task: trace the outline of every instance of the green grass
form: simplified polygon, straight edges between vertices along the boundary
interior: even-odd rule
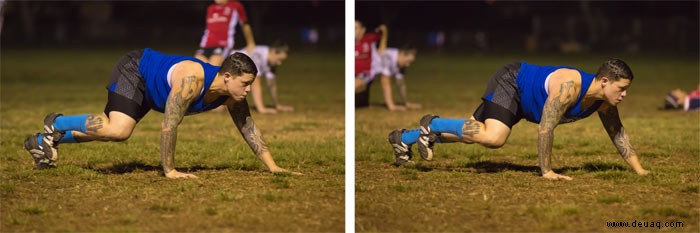
[[[665,93],[677,87],[687,91],[697,87],[700,67],[697,57],[659,57],[648,55],[620,55],[594,54],[569,56],[500,54],[479,56],[420,54],[408,73],[409,98],[424,105],[422,110],[403,112],[389,112],[381,106],[383,102],[380,85],[372,85],[371,107],[356,110],[356,231],[361,232],[472,232],[496,232],[513,231],[524,232],[562,231],[566,232],[639,231],[639,228],[606,228],[606,221],[682,221],[684,228],[666,228],[661,231],[684,232],[700,231],[700,114],[659,110]],[[573,177],[573,181],[548,181],[538,176],[537,147],[537,125],[522,121],[514,127],[505,146],[495,150],[476,145],[456,144],[437,144],[433,162],[421,161],[414,146],[415,164],[399,168],[393,166],[393,152],[385,136],[394,129],[418,127],[420,117],[428,113],[450,118],[468,118],[478,105],[488,79],[503,64],[525,59],[531,63],[572,65],[593,73],[604,58],[613,56],[624,58],[634,71],[635,79],[624,102],[620,106],[620,115],[643,166],[654,173],[644,177],[637,176],[620,157],[595,115],[577,122],[560,126],[556,129],[553,153],[553,169]]]
[[[0,207],[0,231],[77,232],[178,232],[189,231],[216,232],[229,231],[336,232],[344,230],[344,100],[343,83],[344,65],[342,53],[313,52],[294,52],[279,70],[278,79],[280,100],[295,107],[296,112],[277,115],[261,115],[252,113],[278,165],[306,175],[301,176],[273,175],[256,159],[227,114],[207,113],[186,117],[179,129],[175,166],[180,170],[193,173],[201,178],[194,180],[169,180],[161,175],[159,144],[161,113],[151,111],[137,126],[130,139],[124,142],[97,142],[61,146],[58,168],[47,170],[33,170],[33,161],[21,145],[25,137],[41,129],[41,122],[46,114],[57,110],[67,115],[102,112],[106,101],[105,87],[114,64],[128,49],[78,50],[57,49],[37,50],[17,50],[3,48],[0,91]],[[169,53],[189,54],[193,51],[165,49]]]
[[[622,197],[615,195],[611,196],[604,196],[600,197],[597,199],[599,203],[608,204],[619,203],[623,201]]]

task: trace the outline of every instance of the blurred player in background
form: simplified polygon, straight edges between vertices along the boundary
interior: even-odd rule
[[[58,113],[52,113],[46,116],[43,123],[44,132],[29,136],[24,143],[25,148],[35,160],[35,164],[38,169],[55,167],[55,163],[58,157],[58,145],[65,143],[81,143],[93,141],[123,141],[129,138],[135,126],[151,109],[164,113],[160,139],[160,152],[164,176],[170,178],[196,178],[196,175],[179,172],[175,168],[174,161],[177,130],[185,115],[191,115],[210,110],[221,105],[225,105],[235,125],[257,157],[272,172],[288,172],[276,165],[257,127],[251,118],[246,97],[258,72],[254,62],[243,53],[235,53],[226,57],[221,67],[212,65],[191,57],[168,55],[149,49],[131,51],[121,58],[113,70],[108,86],[108,94],[107,103],[103,113],[66,116]]]
[[[5,7],[6,3],[5,0],[0,0],[0,36],[2,33],[2,28],[4,19],[4,15]]]
[[[233,0],[216,0],[207,8],[206,23],[206,28],[202,37],[199,48],[196,52],[195,57],[196,58],[213,65],[218,66],[222,64],[224,57],[232,51],[234,44],[235,33],[237,24],[241,26],[246,42],[246,51],[252,51],[255,46],[255,43],[252,30],[250,26],[247,22],[247,16],[243,6],[239,1]]]
[[[356,20],[355,23],[355,93],[356,107],[363,107],[369,105],[369,94],[368,87],[371,83],[373,78],[371,72],[373,56],[381,55],[385,51],[388,37],[388,30],[386,26],[382,24],[378,28],[375,33],[366,33],[366,28],[360,21]],[[378,49],[374,44],[379,40]]]
[[[571,177],[558,174],[551,169],[551,160],[554,130],[557,125],[576,121],[587,117],[597,111],[604,128],[623,159],[641,176],[650,173],[640,165],[636,152],[633,149],[619,117],[617,106],[625,97],[633,79],[632,71],[623,60],[611,59],[603,63],[596,74],[589,74],[574,68],[562,66],[541,66],[520,62],[507,65],[498,70],[490,80],[482,98],[483,102],[469,119],[453,119],[443,118],[430,114],[423,116],[420,120],[420,128],[411,130],[395,130],[389,134],[389,141],[393,148],[397,164],[409,162],[411,158],[411,145],[417,143],[420,156],[426,160],[432,160],[434,143],[461,142],[469,144],[478,143],[489,148],[498,148],[504,145],[513,126],[522,119],[539,124],[538,131],[538,157],[542,176],[547,179],[560,179],[571,180]]]
[[[665,96],[664,109],[682,109],[685,111],[700,111],[700,85],[698,85],[698,89],[694,90],[689,94],[679,88],[675,89],[670,92]]]
[[[405,77],[405,70],[412,64],[416,57],[416,48],[408,45],[401,48],[387,48],[383,54],[375,56],[375,61],[372,62],[372,67],[371,76],[380,75],[384,98],[387,108],[392,111],[411,109],[420,109],[422,105],[415,103],[409,102]],[[396,84],[401,98],[404,104],[403,106],[394,103],[391,82],[391,77],[395,77]]]
[[[265,114],[274,114],[279,111],[284,112],[291,112],[295,109],[290,106],[280,104],[278,96],[276,80],[276,70],[288,56],[288,52],[289,48],[287,44],[277,41],[270,45],[271,46],[259,45],[255,47],[252,53],[249,53],[245,50],[238,51],[249,55],[255,63],[258,70],[258,77],[265,76],[266,80],[265,81],[273,101],[275,108],[269,108],[265,107],[263,99],[263,92],[261,86],[262,79],[257,78],[253,84],[251,93],[253,97],[254,106],[258,112]]]

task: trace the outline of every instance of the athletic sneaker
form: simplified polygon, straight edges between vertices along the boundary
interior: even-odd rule
[[[435,118],[438,118],[438,116],[430,114],[427,114],[420,119],[420,135],[417,142],[419,152],[421,156],[424,160],[432,160],[433,154],[433,149],[434,143],[436,139],[439,135],[431,130],[430,125],[431,121]]]
[[[388,137],[388,141],[392,145],[394,152],[395,158],[395,162],[396,166],[412,162],[411,159],[412,159],[411,150],[409,146],[402,142],[402,135],[405,129],[398,129],[400,130],[395,130],[390,133]]]
[[[38,137],[41,133],[37,133],[29,136],[24,142],[24,147],[30,154],[34,160],[37,169],[43,169],[55,167],[55,163],[57,156],[57,149],[50,146],[42,146],[38,142]],[[43,141],[43,145],[46,145],[49,140],[45,135],[42,141]]]
[[[57,150],[58,146],[58,142],[60,141],[64,134],[64,132],[62,132],[56,129],[53,125],[55,121],[58,116],[62,116],[64,114],[56,113],[50,113],[45,117],[44,122],[44,134],[43,134],[45,139],[48,138],[50,143],[49,143],[51,147],[55,148]],[[47,144],[42,144],[45,145]]]

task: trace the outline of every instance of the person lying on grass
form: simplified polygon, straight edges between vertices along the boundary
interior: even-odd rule
[[[185,115],[191,115],[207,111],[222,105],[226,106],[234,123],[256,156],[273,173],[289,171],[276,165],[256,125],[251,117],[246,98],[258,72],[254,63],[248,56],[242,53],[235,53],[226,57],[221,66],[214,66],[192,57],[165,54],[147,48],[129,52],[120,59],[114,69],[107,87],[108,98],[104,113],[67,116],[57,113],[49,113],[44,120],[44,132],[30,135],[24,142],[24,146],[34,159],[37,170],[41,169],[55,167],[58,156],[58,145],[65,143],[81,143],[93,141],[123,141],[128,139],[136,125],[151,109],[164,113],[160,141],[160,151],[163,173],[167,178],[197,178],[197,176],[177,171],[174,164],[177,129]]]
[[[454,119],[442,118],[428,113],[420,119],[420,128],[411,130],[400,129],[392,131],[389,135],[389,143],[393,146],[396,165],[412,161],[411,145],[416,143],[421,157],[426,160],[432,160],[434,143],[462,142],[468,144],[477,143],[489,148],[499,148],[504,145],[513,126],[522,119],[539,124],[538,131],[538,157],[542,177],[554,180],[560,179],[571,180],[571,177],[555,173],[551,168],[551,161],[554,130],[557,125],[576,121],[589,116],[597,111],[604,128],[623,159],[641,176],[650,173],[640,165],[637,155],[633,149],[619,117],[617,106],[625,97],[633,79],[632,71],[624,61],[614,58],[604,62],[596,74],[590,74],[571,67],[561,66],[541,66],[521,62],[505,65],[494,74],[488,83],[486,90],[482,98],[483,102],[469,119]]]

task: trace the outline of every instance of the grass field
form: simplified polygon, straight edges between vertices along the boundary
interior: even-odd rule
[[[3,48],[2,57],[0,123],[0,231],[69,232],[103,231],[112,232],[172,232],[273,231],[336,232],[344,230],[344,94],[343,83],[344,65],[342,53],[293,52],[278,73],[280,100],[296,108],[296,112],[277,115],[260,115],[253,111],[253,116],[267,141],[274,158],[280,166],[306,174],[302,176],[273,175],[258,161],[241,137],[228,115],[224,113],[207,113],[186,117],[179,129],[175,166],[180,170],[192,172],[201,178],[192,180],[169,180],[161,175],[159,148],[161,113],[152,111],[138,124],[129,141],[114,143],[97,142],[75,145],[62,145],[57,169],[33,171],[33,162],[21,144],[28,134],[40,131],[44,115],[57,110],[67,115],[102,112],[106,101],[105,86],[115,62],[130,49],[75,50],[61,49],[25,50]],[[167,53],[189,54],[189,50],[164,49]]]
[[[635,175],[622,160],[595,115],[577,122],[560,126],[555,131],[553,166],[556,171],[573,177],[574,181],[549,181],[537,176],[537,125],[524,121],[515,126],[505,146],[494,151],[477,145],[455,144],[437,144],[434,161],[421,161],[414,146],[416,165],[400,168],[393,167],[393,152],[387,141],[387,135],[391,130],[401,128],[417,128],[420,116],[429,113],[451,118],[468,118],[479,103],[488,78],[504,64],[525,59],[530,63],[572,65],[594,73],[601,62],[611,55],[581,55],[577,56],[539,55],[440,56],[420,53],[417,60],[407,74],[410,94],[409,98],[423,104],[424,109],[406,112],[389,112],[379,105],[383,102],[379,85],[372,86],[371,108],[356,110],[356,231],[361,232],[405,232],[409,231],[428,232],[574,231],[595,232],[599,231],[700,232],[700,114],[659,110],[666,92],[674,88],[695,89],[700,81],[698,56],[686,58],[666,56],[620,55],[633,69],[635,79],[625,100],[620,107],[621,118],[644,167],[654,172],[645,178]],[[615,221],[661,222],[662,228],[608,228],[606,223]],[[667,222],[683,222],[683,227],[667,228],[662,226]]]

